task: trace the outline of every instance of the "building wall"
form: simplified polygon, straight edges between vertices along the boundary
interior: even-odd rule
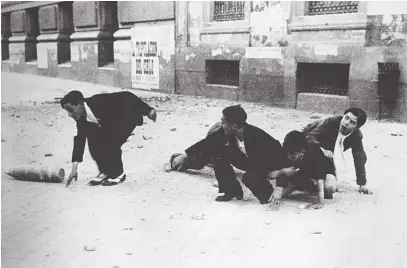
[[[359,2],[356,13],[320,15],[316,16],[309,14],[309,2],[254,1],[245,3],[244,15],[241,20],[218,22],[214,20],[214,2],[204,1],[146,2],[101,2],[95,1],[79,2],[41,2],[28,1],[2,4],[2,71],[20,72],[78,80],[130,88],[138,88],[173,93],[197,95],[241,101],[253,101],[275,106],[336,114],[351,106],[359,106],[367,111],[371,120],[388,118],[407,123],[407,88],[406,84],[407,62],[407,2]],[[349,80],[348,93],[342,96],[304,92],[304,85],[299,66],[305,63],[349,64]],[[378,92],[378,62],[389,62],[398,63],[400,74],[396,101],[380,100]],[[208,84],[208,60],[230,60],[239,62],[239,72],[238,85],[229,86]],[[137,42],[152,42],[156,47],[152,57],[139,57]],[[143,70],[154,68],[153,75],[137,72],[142,62]]]
[[[366,79],[364,79],[365,83],[369,82],[370,77],[373,85],[377,94],[377,72],[377,62],[393,62],[398,63],[400,70],[400,75],[399,84],[397,90],[397,99],[394,103],[386,101],[380,101],[376,107],[376,117],[385,118],[391,118],[401,122],[407,122],[407,2],[393,1],[391,2],[369,2],[367,6],[368,28],[368,34],[366,42],[365,52],[363,56],[360,60],[360,64],[358,70],[365,70]]]
[[[288,38],[294,47],[294,56],[296,64],[303,62],[318,63],[345,63],[350,64],[349,79],[349,90],[347,96],[338,96],[302,93],[301,84],[297,82],[297,108],[306,110],[337,114],[342,113],[344,109],[353,106],[358,106],[366,110],[370,119],[381,119],[388,118],[407,123],[406,106],[406,59],[407,9],[406,3],[396,3],[392,6],[387,2],[359,2],[358,13],[327,15],[307,16],[307,6],[302,3],[292,3],[296,12],[292,12],[292,19],[289,25],[290,37]],[[393,101],[380,100],[378,93],[378,62],[395,62],[399,64],[400,72],[397,99]]]
[[[54,2],[33,2],[28,1],[21,3],[2,3],[2,25],[10,31],[2,30],[2,46],[9,47],[9,57],[2,60],[2,71],[8,71],[21,72],[90,82],[130,88],[137,88],[137,84],[132,83],[132,63],[133,59],[132,30],[139,27],[149,27],[150,31],[157,29],[164,33],[173,33],[175,25],[174,16],[174,2],[112,2],[94,1]],[[160,65],[156,69],[157,87],[144,89],[168,92],[174,92],[174,35],[168,35],[166,40],[160,39],[157,56],[157,61]],[[157,33],[156,39],[163,36]],[[27,57],[35,55],[33,59]],[[173,30],[168,31],[169,27]]]
[[[118,1],[118,11],[119,29],[114,35],[115,39],[114,44],[114,60],[116,68],[118,71],[117,82],[120,86],[138,88],[137,81],[132,81],[132,73],[136,68],[136,58],[134,54],[135,45],[133,44],[137,41],[157,41],[157,60],[159,64],[156,76],[158,77],[159,83],[158,88],[155,87],[151,88],[148,85],[141,88],[160,91],[170,93],[174,93],[175,59],[174,28],[175,28],[175,2],[122,2]]]
[[[295,95],[291,88],[295,83],[291,62],[285,60],[285,55],[291,53],[285,48],[286,42],[287,23],[286,19],[289,14],[290,7],[289,3],[277,3],[273,4],[265,1],[259,1],[252,6],[250,2],[245,2],[245,16],[244,20],[220,22],[213,21],[213,4],[209,2],[192,2],[178,3],[178,19],[176,73],[176,88],[178,93],[185,94],[204,95],[210,97],[231,99],[237,101],[252,101],[286,107],[295,107]],[[239,60],[239,86],[207,85],[206,80],[206,60]]]

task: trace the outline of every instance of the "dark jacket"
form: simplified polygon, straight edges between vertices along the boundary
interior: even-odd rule
[[[307,125],[303,131],[307,137],[308,142],[317,144],[325,149],[329,150],[333,152],[335,145],[340,126],[340,123],[342,119],[342,116],[336,116],[325,119],[320,120]],[[356,129],[352,134],[345,139],[344,144],[344,151],[349,150],[347,149],[352,148],[352,152],[354,160],[354,164],[357,178],[357,184],[362,186],[366,184],[366,177],[365,164],[367,160],[367,157],[363,147],[363,143],[362,142],[363,136],[360,129]]]
[[[246,151],[248,158],[248,167],[247,171],[274,170],[282,168],[284,164],[284,157],[281,144],[264,131],[252,125],[246,123],[244,127],[243,138]],[[186,148],[186,153],[189,157],[201,154],[216,156],[221,148],[227,143],[231,146],[237,146],[236,136],[230,136],[226,135],[223,129],[220,128],[209,135],[204,139],[198,142],[187,149]]]
[[[98,94],[89,98],[85,98],[86,103],[92,111],[92,112],[98,120],[101,129],[109,142],[117,142],[118,138],[122,136],[121,131],[128,129],[128,125],[143,125],[143,115],[148,115],[152,108],[132,93],[130,92],[124,91],[107,94]],[[86,121],[86,118],[82,118],[77,121],[77,136],[74,137],[74,146],[72,156],[72,162],[82,162],[85,144],[88,136],[88,127],[90,123]]]

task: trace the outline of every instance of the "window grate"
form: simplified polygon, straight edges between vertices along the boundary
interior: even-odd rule
[[[214,21],[227,21],[244,20],[245,10],[245,2],[243,1],[215,1],[214,4]]]
[[[206,60],[206,83],[209,84],[222,85],[235,86],[239,86],[239,61],[219,60]]]
[[[350,64],[329,64],[323,63],[298,63],[298,70],[302,84],[302,91],[304,92],[324,94],[341,95],[348,95],[349,79],[349,70]]]
[[[395,62],[378,62],[378,93],[380,98],[385,99],[397,99],[397,92],[399,81],[400,73],[399,64]]]
[[[332,14],[353,13],[357,13],[358,11],[358,1],[310,1],[309,4],[308,11],[308,15],[317,15]]]

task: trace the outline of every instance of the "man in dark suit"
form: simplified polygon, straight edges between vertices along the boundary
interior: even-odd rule
[[[100,173],[98,176],[100,181],[91,181],[97,184],[110,185],[123,182],[126,178],[123,168],[121,147],[126,141],[137,125],[139,126],[143,124],[143,116],[146,116],[155,122],[157,114],[155,110],[132,93],[126,91],[107,94],[98,94],[88,98],[84,98],[82,93],[78,91],[71,91],[61,99],[60,104],[76,122],[77,126],[77,136],[74,137],[74,146],[72,156],[72,169],[67,182],[67,187],[73,179],[77,180],[77,171],[78,163],[82,162],[85,144],[87,139],[90,153],[97,164]]]
[[[359,186],[359,192],[365,194],[373,194],[366,186],[366,176],[365,165],[367,158],[362,141],[363,136],[360,128],[365,124],[367,117],[365,112],[359,108],[350,108],[345,111],[343,116],[335,116],[320,120],[307,125],[303,131],[307,138],[308,142],[319,146],[321,150],[334,166],[331,173],[332,176],[340,177],[346,170],[346,162],[342,153],[351,147],[352,150],[355,170],[357,179],[356,181]],[[336,182],[334,186],[336,189]]]
[[[219,187],[219,193],[224,193],[224,195],[218,196],[215,200],[221,202],[229,201],[234,198],[243,199],[243,192],[239,182],[236,180],[236,176],[232,166],[244,171],[243,182],[259,200],[262,205],[268,203],[273,192],[273,188],[268,180],[270,171],[281,169],[284,162],[284,157],[280,143],[264,131],[252,125],[246,123],[247,115],[243,108],[239,105],[226,107],[222,112],[221,125],[213,126],[213,132],[209,134],[206,138],[196,143],[187,149],[184,154],[179,154],[172,157],[171,162],[172,169],[180,171],[187,169],[200,169],[210,161],[212,162]]]

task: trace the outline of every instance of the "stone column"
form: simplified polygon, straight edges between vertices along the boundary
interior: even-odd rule
[[[105,79],[105,75],[97,69],[100,67],[106,67],[109,63],[113,63],[113,33],[117,28],[117,23],[115,20],[115,6],[116,2],[87,1],[85,2],[73,2],[73,20],[75,32],[71,36],[71,59],[72,69],[76,79],[98,83],[105,83],[101,79]],[[110,85],[111,82],[106,81]]]
[[[25,62],[35,62],[37,58],[36,47],[36,38],[38,35],[38,9],[34,8],[32,9],[22,10],[11,12],[10,17],[10,26],[12,34],[9,40],[10,44],[10,62],[14,65],[21,65],[22,69]]]
[[[70,41],[69,37],[73,31],[72,22],[72,3],[68,2],[62,2],[57,4],[40,7],[39,12],[39,20],[40,34],[37,38],[38,42],[37,46],[38,60],[38,72],[43,75],[56,76],[58,75],[58,65],[64,63],[70,63]]]
[[[178,1],[176,2],[175,3],[175,29],[176,34],[175,39],[175,46],[178,47],[184,47],[188,46],[188,2],[186,1]]]

